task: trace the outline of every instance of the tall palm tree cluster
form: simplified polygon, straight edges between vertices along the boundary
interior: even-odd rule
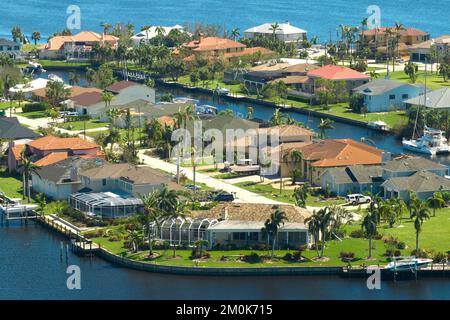
[[[141,197],[143,203],[144,211],[143,213],[139,215],[139,220],[144,230],[143,240],[147,239],[149,244],[149,257],[153,257],[153,245],[156,235],[164,221],[173,220],[184,217],[188,210],[186,203],[180,200],[178,193],[165,187],[164,189],[154,191],[146,196]],[[176,245],[175,241],[172,245],[173,249],[173,256],[176,257]]]

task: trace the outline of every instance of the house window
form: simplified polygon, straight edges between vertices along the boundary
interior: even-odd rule
[[[391,100],[395,100],[396,96],[394,95],[389,95],[389,99]]]
[[[258,232],[252,232],[247,235],[249,235],[248,240],[253,241],[258,241]]]
[[[105,179],[102,180],[102,185],[105,186],[106,186],[107,182],[107,180]]]
[[[403,94],[402,97],[402,99],[408,99],[409,97],[409,95],[407,94]]]
[[[234,232],[233,235],[233,240],[238,241],[245,241],[246,239],[246,233],[244,232]]]

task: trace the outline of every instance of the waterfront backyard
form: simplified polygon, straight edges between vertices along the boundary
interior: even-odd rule
[[[126,247],[129,239],[124,226],[113,226],[85,233],[89,236],[95,235],[92,240],[114,254],[133,260],[160,265],[218,267],[259,267],[292,266],[298,267],[305,266],[345,266],[349,263],[354,266],[369,265],[385,265],[389,262],[389,258],[386,254],[387,250],[399,251],[402,256],[409,256],[415,245],[415,237],[414,222],[405,216],[395,227],[391,228],[384,222],[378,227],[379,235],[372,245],[373,253],[372,259],[367,260],[368,252],[368,240],[361,236],[361,225],[357,222],[345,227],[346,236],[341,240],[335,240],[327,241],[324,250],[324,258],[318,259],[316,250],[301,248],[302,262],[290,259],[299,250],[276,250],[274,257],[270,259],[271,251],[258,249],[226,250],[208,250],[208,258],[191,259],[192,252],[191,248],[186,249],[178,248],[174,259],[172,247],[160,245],[154,250],[158,258],[148,259],[148,249],[135,252]],[[420,238],[420,247],[432,257],[440,253],[446,255],[450,253],[450,239],[447,231],[450,227],[450,209],[445,208],[437,211],[435,216],[424,222]],[[354,257],[349,262],[342,259],[343,255],[350,255]]]

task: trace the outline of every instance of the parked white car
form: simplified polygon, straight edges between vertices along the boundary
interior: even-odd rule
[[[363,204],[366,203],[370,203],[372,200],[370,196],[366,196],[361,194],[351,194],[346,196],[346,201],[347,203],[351,203],[353,205]]]

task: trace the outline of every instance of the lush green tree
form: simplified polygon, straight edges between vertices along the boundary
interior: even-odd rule
[[[41,40],[41,35],[39,31],[34,31],[32,34],[31,38],[34,42],[35,45],[37,45],[37,42]]]
[[[435,192],[432,196],[427,199],[427,203],[429,207],[433,209],[433,217],[437,216],[436,215],[436,209],[439,209],[443,207],[445,203],[443,196],[441,192]]]
[[[333,121],[327,118],[323,119],[322,117],[318,126],[319,131],[320,129],[320,133],[319,135],[321,139],[325,139],[326,137],[326,131],[329,130],[334,129],[333,125]]]
[[[62,102],[66,100],[70,97],[71,93],[70,89],[66,87],[64,83],[59,81],[49,81],[47,84],[46,88],[45,97],[47,102],[51,107],[56,109],[60,107]]]
[[[23,199],[28,198],[28,202],[30,202],[31,194],[31,187],[30,182],[32,174],[37,174],[35,175],[39,176],[39,173],[40,167],[36,166],[28,155],[26,153],[24,149],[21,154],[21,158],[20,163],[18,168],[22,171],[23,183]]]
[[[413,209],[412,216],[411,216],[414,221],[414,226],[416,233],[416,252],[420,251],[419,250],[419,236],[422,229],[422,226],[425,220],[429,219],[429,209],[426,203],[427,202],[420,202],[420,204]]]
[[[262,230],[266,235],[272,239],[272,243],[271,258],[273,258],[275,250],[276,240],[278,233],[280,227],[286,223],[284,222],[288,221],[288,219],[285,212],[277,209],[276,211],[271,214],[270,218],[265,221],[264,226]]]
[[[306,202],[308,197],[310,193],[308,184],[303,184],[295,189],[293,195],[295,200],[295,204],[300,207],[305,208],[306,208]]]
[[[377,209],[375,208],[375,204],[372,202],[368,208],[366,210],[367,212],[362,221],[362,222],[361,226],[363,230],[365,230],[367,237],[369,241],[369,254],[368,259],[372,258],[372,248],[373,250],[372,241],[373,237],[377,234],[378,216]]]

